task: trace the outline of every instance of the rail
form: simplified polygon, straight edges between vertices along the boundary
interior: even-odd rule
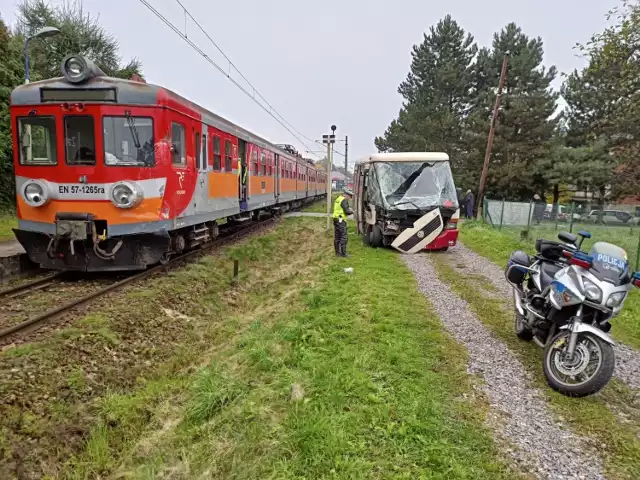
[[[257,222],[239,229],[229,228],[231,232],[215,240],[205,247],[188,252],[174,258],[167,262],[121,280],[73,301],[67,303],[0,331],[0,342],[5,343],[4,340],[13,335],[30,333],[36,330],[45,323],[58,317],[62,314],[89,303],[128,284],[142,280],[161,272],[166,271],[170,267],[181,264],[190,259],[204,254],[222,246],[223,244],[247,235],[262,227],[277,222],[277,217]],[[15,294],[39,287],[53,281],[62,274],[58,273],[20,286],[0,291],[0,297]]]

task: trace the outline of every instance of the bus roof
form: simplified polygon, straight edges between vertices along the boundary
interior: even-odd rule
[[[449,161],[449,157],[448,154],[441,152],[396,152],[392,153],[379,153],[370,155],[360,160],[359,163],[393,162],[410,162],[427,161],[432,162],[445,161]]]

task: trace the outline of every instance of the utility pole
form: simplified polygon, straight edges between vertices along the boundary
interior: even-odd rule
[[[497,94],[491,119],[488,140],[483,167],[480,182],[476,204],[477,212],[477,219],[482,218],[482,205],[486,180],[488,170],[489,162],[491,156],[494,139],[495,129],[495,125],[501,101],[502,90],[503,90],[506,77],[508,63],[509,51],[506,51],[504,55]]]
[[[345,157],[344,161],[345,177],[349,176],[348,175],[348,136],[345,136]]]
[[[331,203],[332,181],[331,175],[332,171],[332,156],[333,146],[335,143],[335,130],[338,128],[334,125],[331,126],[332,134],[328,135],[323,135],[323,143],[327,145],[327,193],[326,191],[327,199],[327,229],[330,229],[331,217]]]

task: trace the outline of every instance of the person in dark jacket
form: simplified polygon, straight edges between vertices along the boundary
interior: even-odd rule
[[[475,201],[475,197],[471,189],[467,190],[464,202],[466,217],[468,219],[472,219],[473,217],[473,212]]]
[[[539,194],[535,193],[533,201],[534,202],[533,213],[533,218],[538,225],[543,219],[544,213],[546,206],[546,201],[541,198]]]
[[[343,194],[338,196],[335,201],[332,214],[334,226],[334,246],[336,256],[348,257],[346,249],[347,243],[347,216],[353,214],[348,202],[348,199],[352,198],[353,194],[350,189],[345,189]]]

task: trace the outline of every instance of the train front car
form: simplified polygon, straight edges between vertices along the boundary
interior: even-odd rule
[[[163,142],[162,110],[155,105],[159,88],[139,82],[109,78],[92,63],[78,56],[68,56],[63,63],[63,77],[33,83],[16,88],[10,95],[19,226],[14,233],[32,261],[47,269],[93,271],[140,269],[163,260],[171,245],[171,239],[164,225],[171,218],[173,206],[165,202],[166,170],[170,161],[170,142]]]

